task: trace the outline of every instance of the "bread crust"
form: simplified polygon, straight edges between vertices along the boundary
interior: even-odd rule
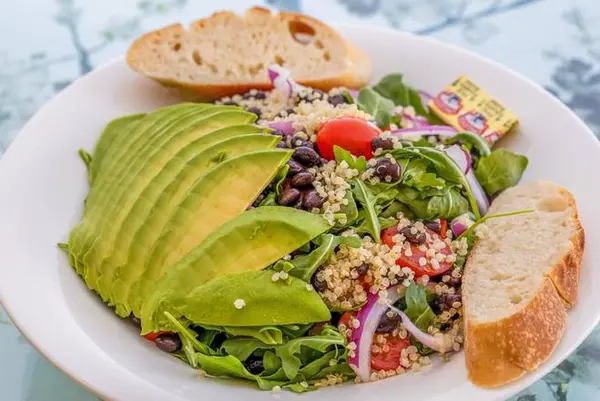
[[[364,52],[347,41],[328,25],[312,17],[303,14],[283,11],[273,14],[267,9],[258,6],[248,9],[244,17],[228,11],[216,12],[209,17],[200,19],[190,25],[190,30],[201,30],[217,19],[228,19],[231,24],[245,24],[244,20],[248,18],[275,18],[287,21],[296,21],[307,23],[318,32],[334,37],[344,44],[349,67],[336,76],[317,79],[300,79],[296,81],[302,85],[326,91],[336,87],[346,87],[352,89],[358,89],[365,86],[370,79],[372,68],[370,60]],[[165,36],[185,35],[187,31],[181,24],[174,24],[145,34],[133,42],[127,51],[126,60],[131,69],[166,86],[179,89],[184,99],[198,101],[212,101],[223,97],[245,92],[251,89],[266,90],[273,89],[271,84],[266,77],[248,82],[216,83],[196,83],[188,81],[166,78],[146,73],[139,57],[143,57],[144,51],[156,40]]]
[[[577,297],[580,266],[585,243],[585,234],[578,217],[575,199],[565,188],[558,190],[564,195],[573,211],[572,217],[576,225],[576,233],[571,239],[571,247],[554,266],[543,281],[543,285],[538,292],[523,308],[511,315],[497,321],[484,323],[475,323],[467,314],[469,299],[468,291],[463,293],[463,300],[465,307],[465,357],[469,378],[474,384],[484,387],[497,387],[516,380],[529,371],[533,371],[550,356],[560,341],[566,325],[567,309],[575,303]],[[469,260],[477,252],[478,242],[472,251],[465,267],[465,280],[469,279]]]

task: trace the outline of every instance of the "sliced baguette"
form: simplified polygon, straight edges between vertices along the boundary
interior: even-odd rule
[[[527,372],[534,370],[549,357],[561,339],[566,323],[566,310],[575,303],[578,291],[579,269],[585,242],[584,231],[579,220],[575,199],[567,190],[551,182],[540,181],[520,185],[505,191],[492,204],[489,215],[533,208],[533,213],[493,219],[485,223],[487,229],[484,238],[477,242],[467,260],[463,281],[463,295],[465,326],[465,357],[470,380],[477,385],[485,387],[496,387],[515,380]]]
[[[345,40],[329,26],[313,18],[302,14],[283,12],[272,14],[270,10],[254,6],[241,17],[231,12],[218,12],[207,18],[196,21],[187,29],[178,23],[146,34],[134,41],[127,52],[127,61],[130,68],[163,84],[179,88],[187,99],[212,100],[253,89],[271,89],[267,71],[269,65],[278,64],[291,71],[293,78],[301,84],[327,91],[334,87],[360,88],[368,83],[371,73],[370,60],[363,52]]]

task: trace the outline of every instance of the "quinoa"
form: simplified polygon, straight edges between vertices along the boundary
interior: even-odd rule
[[[315,177],[313,185],[319,196],[325,200],[322,207],[316,210],[318,212],[323,212],[324,217],[330,224],[334,225],[334,214],[339,213],[343,206],[347,204],[346,194],[350,187],[348,180],[358,176],[358,171],[350,168],[346,162],[337,163],[334,161],[329,161],[322,166],[310,168],[308,172],[312,173]],[[341,224],[346,224],[342,220]]]

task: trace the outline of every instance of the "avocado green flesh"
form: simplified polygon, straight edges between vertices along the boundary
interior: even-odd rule
[[[155,177],[179,149],[209,133],[225,126],[248,122],[256,117],[251,114],[236,110],[224,109],[214,107],[185,118],[172,125],[172,129],[162,132],[160,136],[143,147],[137,158],[133,157],[120,175],[116,175],[121,181],[105,179],[106,185],[102,187],[102,180],[110,175],[107,171],[100,176],[99,182],[94,185],[91,194],[96,187],[103,194],[96,198],[94,202],[89,201],[85,213],[92,218],[97,215],[95,230],[99,229],[100,235],[96,239],[96,244],[83,249],[78,255],[85,267],[97,262],[97,257],[104,258],[109,256],[113,249],[112,242],[121,223],[135,201],[139,196],[147,183]],[[84,268],[84,276],[90,288],[96,289],[97,271],[92,269],[89,275]]]
[[[150,291],[140,291],[146,297],[140,315],[143,324],[142,333],[157,331],[166,327],[163,311],[174,313],[178,318],[183,312],[202,319],[201,311],[197,310],[194,305],[193,290],[219,277],[263,269],[270,264],[281,258],[330,228],[329,224],[319,215],[284,207],[274,207],[262,207],[248,211],[229,221],[213,232],[198,246],[191,251],[162,277]],[[192,296],[187,306],[186,299],[188,295]]]
[[[173,193],[165,190],[174,183],[180,186],[188,184],[182,188],[181,195],[185,194],[193,182],[210,168],[227,159],[251,151],[272,148],[278,143],[279,138],[268,134],[252,134],[233,137],[210,146],[200,145],[188,146],[171,159],[162,171],[146,188],[137,200],[117,233],[114,250],[110,257],[106,258],[99,267],[100,275],[97,286],[100,292],[108,295],[111,303],[117,306],[117,313],[121,315],[128,315],[131,311],[128,301],[128,297],[132,282],[138,278],[141,269],[146,263],[136,265],[130,262],[130,250],[134,243],[137,249],[146,249],[146,255],[154,243],[140,243],[136,235],[142,230],[148,233],[156,233],[155,239],[157,239],[161,227],[146,224],[151,222],[153,216],[169,216],[174,207],[178,205]],[[169,196],[171,202],[158,208],[156,206],[163,195]],[[220,132],[216,131],[201,138],[206,139],[217,133],[218,137],[222,136]],[[201,150],[192,152],[188,148],[197,148],[199,146]],[[209,145],[210,141],[202,141]],[[144,238],[151,238],[147,234]]]
[[[146,168],[153,157],[170,156],[169,151],[173,151],[177,145],[183,145],[188,134],[194,135],[197,127],[202,124],[212,125],[210,118],[214,115],[223,112],[229,108],[209,107],[202,106],[193,108],[176,108],[169,114],[150,118],[155,122],[146,134],[141,135],[138,141],[131,144],[130,152],[126,152],[119,158],[111,154],[111,158],[105,158],[101,172],[97,177],[86,202],[86,215],[92,219],[94,229],[102,234],[104,228],[101,224],[107,222],[106,218],[93,220],[93,218],[105,215],[121,201],[121,195],[116,195],[115,191],[121,194],[129,190],[128,185],[133,180],[140,180],[139,174],[142,174],[142,169]],[[79,242],[88,245],[81,249],[75,248],[74,252],[81,260],[93,243],[88,236],[84,236],[85,240]],[[200,136],[206,132],[206,127],[195,136]],[[148,117],[141,121],[138,127],[145,121]],[[250,114],[246,114],[247,118],[252,118]],[[172,138],[176,138],[180,141],[172,140],[168,142]],[[102,210],[101,214],[98,209]]]
[[[164,130],[171,127],[172,123],[190,114],[197,114],[208,108],[203,106],[182,105],[176,108],[172,107],[158,110],[143,117],[127,135],[119,135],[106,152],[111,154],[109,158],[104,157],[96,168],[97,174],[94,179],[94,183],[86,199],[86,207],[83,220],[72,230],[69,237],[70,251],[77,261],[81,261],[85,250],[93,245],[93,239],[89,238],[90,232],[98,235],[102,221],[98,221],[102,215],[93,211],[101,203],[102,195],[108,192],[104,187],[109,184],[114,187],[118,182],[119,177],[126,175],[121,169],[111,174],[111,164],[119,166],[126,164],[127,156],[135,156],[137,148],[134,144],[135,140],[141,137],[140,141],[161,134]],[[77,263],[76,269],[78,273],[82,274],[83,264]]]
[[[196,288],[182,300],[181,306],[177,308],[178,312],[188,320],[199,325],[234,326],[240,327],[297,324],[303,324],[327,321],[332,317],[329,310],[317,292],[307,287],[307,282],[290,276],[287,280],[272,281],[273,271],[252,271],[218,277]],[[239,299],[243,300],[245,305],[239,310],[235,305],[235,301]],[[282,303],[282,292],[285,296],[285,303]]]
[[[146,115],[144,114],[134,114],[125,116],[112,120],[105,128],[96,144],[94,151],[89,173],[91,182],[93,181],[96,175],[104,157],[113,142],[118,140],[119,136],[126,136],[140,119]]]
[[[160,181],[161,172],[167,168],[167,172],[177,172],[193,154],[195,149],[200,149],[212,142],[204,139],[217,129],[240,122],[244,122],[250,117],[245,113],[234,111],[224,111],[219,113],[212,113],[203,119],[201,123],[195,125],[193,131],[182,131],[180,135],[172,137],[170,141],[157,149],[144,160],[138,161],[143,167],[130,173],[131,179],[116,188],[116,194],[112,194],[110,199],[103,203],[102,215],[106,222],[101,233],[100,242],[89,250],[83,257],[84,266],[95,266],[96,268],[89,271],[84,270],[84,277],[91,289],[98,289],[98,277],[103,274],[107,276],[106,281],[112,282],[111,272],[114,270],[112,264],[108,270],[101,260],[109,257],[114,250],[122,246],[115,238],[121,227],[126,227],[123,223],[124,219],[130,211],[147,186],[152,184],[156,180]],[[151,203],[153,199],[142,199]],[[104,295],[104,291],[99,291]]]
[[[212,232],[226,222],[243,212],[271,181],[281,166],[285,164],[291,155],[291,150],[271,149],[246,153],[223,162],[206,173],[195,182],[180,203],[176,206],[151,249],[135,247],[133,256],[128,263],[138,268],[143,263],[142,273],[130,299],[134,313],[138,311],[151,288],[162,275],[173,265],[201,243]]]
[[[140,160],[139,164],[143,165],[142,169],[131,173],[132,179],[126,184],[121,184],[113,195],[111,200],[104,202],[103,216],[110,216],[111,230],[102,232],[102,244],[109,247],[93,246],[88,253],[83,256],[83,265],[96,267],[90,271],[84,270],[84,276],[90,288],[97,289],[102,284],[96,283],[101,275],[105,281],[112,282],[115,258],[111,257],[113,253],[128,245],[122,243],[120,238],[116,238],[112,235],[127,235],[135,227],[121,219],[128,214],[143,216],[138,205],[151,206],[156,199],[164,189],[189,161],[209,146],[217,142],[224,137],[231,137],[237,134],[237,130],[230,128],[240,126],[235,124],[238,120],[249,118],[248,114],[227,110],[222,112],[208,115],[190,132],[183,132],[152,154],[148,155],[145,161]],[[110,251],[98,254],[100,249],[110,249]],[[168,213],[168,210],[161,210],[160,213]],[[111,210],[110,204],[115,204]],[[260,129],[254,128],[255,132]]]

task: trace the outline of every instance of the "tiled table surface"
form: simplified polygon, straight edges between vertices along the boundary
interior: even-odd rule
[[[544,86],[572,108],[600,135],[600,27],[596,22],[600,17],[600,0],[264,0],[265,5],[279,9],[300,10],[329,22],[343,22],[395,27],[435,37],[467,48],[514,68]],[[77,78],[107,60],[124,52],[129,42],[141,32],[179,20],[188,22],[218,9],[240,10],[263,1],[223,0],[219,2],[180,0],[0,0],[0,154],[7,148],[19,129],[45,101]],[[34,350],[12,325],[0,307],[0,401],[85,401],[97,399],[57,370]],[[517,396],[511,401],[591,401],[600,399],[600,327],[586,341],[572,356],[544,378]],[[540,118],[545,118],[544,111],[540,109]]]

